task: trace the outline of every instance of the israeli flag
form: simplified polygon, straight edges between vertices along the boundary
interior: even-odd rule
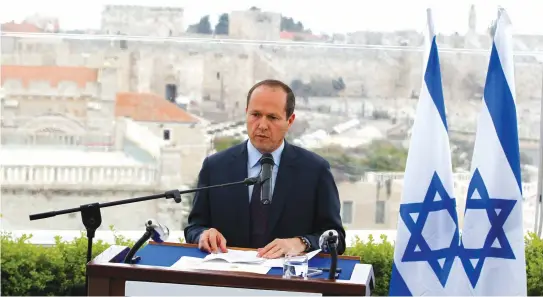
[[[505,11],[500,9],[493,40],[481,111],[478,120],[478,124],[471,168],[472,176],[468,189],[464,222],[459,250],[459,257],[462,263],[465,278],[464,285],[460,286],[458,295],[510,295],[527,296],[527,291],[523,226],[521,172],[515,94],[514,65],[512,50],[512,40],[511,23]]]
[[[451,295],[449,277],[454,266],[459,266],[456,256],[459,243],[459,233],[455,199],[453,195],[453,179],[450,148],[438,52],[433,25],[432,12],[427,9],[428,27],[426,36],[422,87],[411,137],[404,178],[404,183],[395,244],[393,266],[389,291],[390,296]]]

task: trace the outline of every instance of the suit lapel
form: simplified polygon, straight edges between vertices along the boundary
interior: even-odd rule
[[[241,222],[240,226],[246,227],[246,230],[239,230],[244,233],[244,236],[248,241],[250,237],[250,221],[249,198],[248,187],[243,185],[235,186],[229,189],[234,197],[233,201],[234,207],[237,211],[237,221]],[[230,182],[241,181],[248,177],[247,162],[248,155],[246,141],[240,145],[240,149],[236,153],[232,155],[232,159],[229,167],[225,173],[231,175]]]
[[[296,159],[295,157],[296,153],[293,147],[285,141],[285,146],[282,155],[272,198],[271,211],[269,215],[268,228],[269,232],[272,232],[280,217],[284,208],[287,198],[292,190],[293,183],[297,174],[295,165]]]

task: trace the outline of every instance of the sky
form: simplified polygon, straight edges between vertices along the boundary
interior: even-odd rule
[[[343,33],[366,30],[377,31],[414,30],[423,31],[426,20],[426,7],[432,7],[434,14],[434,20],[437,33],[449,34],[456,32],[462,34],[467,31],[470,5],[475,4],[477,15],[477,31],[484,32],[496,15],[498,6],[505,7],[513,24],[513,31],[517,34],[543,34],[543,0],[403,0],[324,0],[320,1],[300,0],[102,0],[72,0],[18,0],[16,1],[1,1],[0,8],[0,22],[21,21],[27,16],[37,13],[42,15],[59,17],[61,29],[98,29],[100,25],[100,15],[104,5],[111,4],[154,6],[172,6],[184,8],[185,27],[198,21],[202,15],[209,14],[213,25],[221,13],[237,10],[245,10],[255,5],[265,11],[279,12],[300,21],[315,33]]]

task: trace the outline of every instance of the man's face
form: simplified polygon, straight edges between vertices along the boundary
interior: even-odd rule
[[[253,92],[246,110],[247,122],[247,129],[251,143],[262,153],[271,153],[280,146],[286,133],[294,121],[295,116],[293,113],[287,120],[286,113],[287,94],[282,88],[263,85],[256,88]]]

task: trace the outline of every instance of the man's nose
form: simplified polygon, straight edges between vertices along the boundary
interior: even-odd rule
[[[269,126],[268,120],[264,117],[263,117],[259,119],[258,124],[258,128],[262,130],[267,130]]]

